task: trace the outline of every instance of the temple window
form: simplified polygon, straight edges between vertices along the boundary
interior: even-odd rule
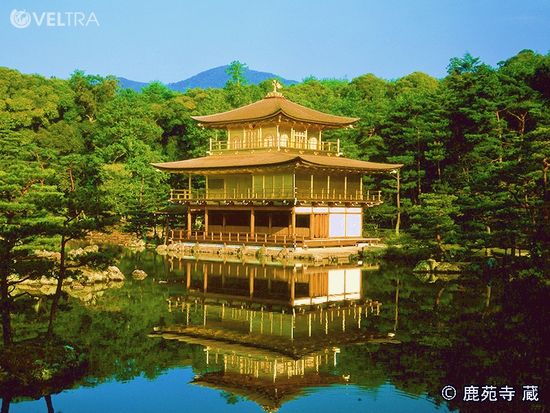
[[[241,142],[242,144],[240,137],[236,136],[234,136],[233,138],[232,136],[233,149],[240,149],[241,147]]]
[[[296,227],[299,228],[309,228],[310,226],[310,216],[308,215],[296,215]]]
[[[250,224],[250,215],[237,212],[227,212],[225,213],[226,219],[226,226],[249,226]]]
[[[224,186],[224,179],[216,178],[210,178],[208,182],[208,189],[213,190],[223,190]]]
[[[309,149],[316,150],[318,146],[318,141],[316,137],[313,137],[309,139]]]
[[[307,147],[306,143],[307,137],[307,132],[303,131],[304,132],[295,131],[293,135],[294,135],[294,139],[293,146],[296,148],[300,148],[302,149]]]
[[[252,129],[254,130],[246,130],[244,133],[243,148],[252,148],[256,147],[258,142],[257,141],[259,137],[259,132],[260,131]]]
[[[222,213],[211,212],[209,216],[209,225],[219,225],[219,226],[223,225],[223,217]]]
[[[285,227],[289,226],[290,214],[286,213],[273,213],[272,218],[272,227]]]
[[[257,212],[255,216],[255,225],[258,227],[268,227],[269,225],[270,213],[264,212]]]

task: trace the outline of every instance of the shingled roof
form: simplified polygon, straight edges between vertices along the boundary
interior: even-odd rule
[[[240,170],[244,171],[252,169],[282,166],[296,166],[339,169],[343,170],[361,172],[379,172],[390,171],[402,167],[402,164],[396,164],[369,162],[341,157],[318,155],[305,155],[292,153],[276,152],[259,152],[252,156],[248,153],[232,155],[217,155],[179,161],[162,163],[154,163],[153,166],[159,169],[171,172],[188,173],[194,173],[223,172],[227,170]]]
[[[345,382],[343,377],[324,372],[306,374],[300,377],[283,378],[274,383],[269,381],[256,378],[251,375],[233,373],[220,371],[215,372],[208,372],[194,378],[191,383],[198,386],[207,387],[241,396],[259,405],[265,412],[274,413],[280,410],[283,404],[292,400],[303,394],[305,388],[327,386],[337,384],[341,384]]]
[[[193,116],[192,118],[201,123],[202,125],[215,128],[223,128],[231,124],[250,123],[257,122],[274,118],[280,115],[287,118],[292,121],[304,122],[321,126],[324,128],[339,128],[349,126],[358,121],[359,118],[346,117],[329,114],[322,112],[300,105],[289,100],[277,92],[276,94],[269,94],[263,99],[239,108],[225,112],[204,116]]]

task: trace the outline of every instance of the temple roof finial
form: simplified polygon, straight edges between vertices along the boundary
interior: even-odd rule
[[[277,90],[282,89],[283,86],[281,84],[277,79],[273,79],[272,82],[273,87],[273,91],[267,93],[266,97],[283,97],[283,94]]]

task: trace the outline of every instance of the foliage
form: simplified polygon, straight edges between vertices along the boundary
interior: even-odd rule
[[[456,242],[456,235],[458,227],[455,222],[455,218],[459,213],[459,209],[455,204],[457,197],[453,195],[432,193],[420,195],[420,204],[412,207],[410,211],[411,227],[409,233],[423,245],[435,250],[438,258],[442,258],[444,252],[443,245]]]
[[[339,139],[345,156],[373,161],[403,163],[401,174],[401,228],[434,253],[441,254],[448,243],[459,243],[472,254],[500,247],[517,256],[517,249],[528,250],[539,270],[549,261],[548,175],[550,152],[550,96],[546,82],[550,77],[550,56],[524,50],[493,68],[470,54],[450,59],[447,77],[438,80],[418,71],[391,82],[367,73],[352,80],[308,78],[283,90],[284,96],[296,102],[325,112],[361,118],[354,129],[327,131],[323,134],[325,139]],[[143,236],[154,221],[153,212],[166,204],[169,186],[181,186],[182,176],[157,173],[149,163],[204,156],[210,138],[220,137],[220,131],[200,128],[190,117],[224,111],[258,100],[271,90],[271,81],[249,86],[245,81],[246,64],[235,60],[227,68],[229,80],[223,89],[193,89],[183,93],[174,92],[159,83],[153,83],[139,92],[117,89],[116,80],[87,74],[77,70],[68,81],[21,74],[15,70],[0,69],[0,131],[3,139],[25,142],[12,155],[25,163],[32,155],[44,175],[51,169],[64,172],[66,185],[70,180],[70,163],[78,174],[91,174],[87,185],[96,185],[105,211],[114,215],[131,231]],[[384,189],[384,205],[366,211],[365,230],[375,236],[396,225],[396,176],[381,174],[365,177],[365,186]],[[430,209],[453,207],[439,217],[440,222],[430,222]],[[36,147],[31,156],[28,144]],[[450,206],[448,196],[456,197]],[[197,179],[192,185],[202,185]]]

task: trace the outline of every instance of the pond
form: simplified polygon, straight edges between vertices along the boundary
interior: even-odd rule
[[[169,259],[150,251],[137,253],[125,252],[118,265],[128,278],[122,287],[98,291],[87,301],[68,296],[57,318],[56,334],[88,353],[89,364],[83,377],[41,400],[15,395],[3,401],[2,412],[178,412],[182,411],[287,412],[396,412],[543,411],[543,379],[547,373],[548,358],[543,339],[550,325],[545,309],[548,290],[535,283],[523,282],[520,286],[497,280],[487,283],[468,276],[441,279],[415,276],[410,270],[385,264],[379,268],[282,266]],[[29,332],[38,331],[47,314],[46,307],[35,304],[14,316],[15,327]],[[143,280],[131,279],[133,269],[142,269],[149,275]],[[506,385],[516,392],[510,400],[506,400]],[[454,386],[457,395],[449,391],[441,393],[444,386]]]

